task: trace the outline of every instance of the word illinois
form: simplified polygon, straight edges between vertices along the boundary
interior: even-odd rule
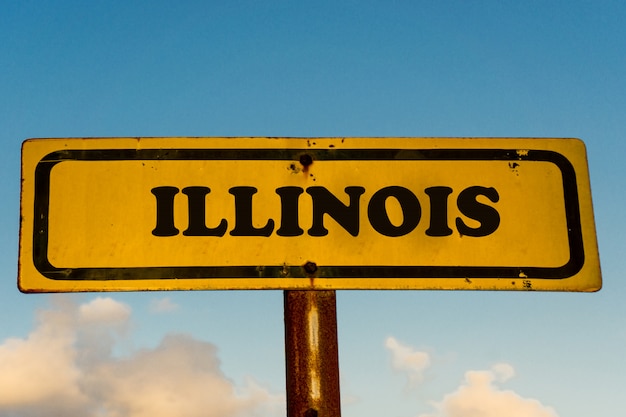
[[[312,200],[312,217],[311,226],[307,231],[308,235],[318,237],[325,236],[329,233],[324,224],[325,215],[331,216],[349,235],[358,236],[361,224],[360,215],[361,196],[365,193],[365,188],[358,186],[344,187],[350,203],[346,204],[324,187],[316,186],[305,188],[287,186],[278,188],[274,191],[280,198],[281,207],[279,226],[275,232],[277,236],[292,237],[303,235],[304,231],[300,226],[299,200],[305,190]],[[409,189],[399,186],[388,186],[375,192],[367,203],[367,219],[374,230],[384,236],[397,237],[410,233],[419,225],[422,215],[422,206],[417,196]],[[500,200],[496,189],[479,186],[471,186],[458,193],[456,205],[461,214],[477,223],[477,227],[471,227],[460,216],[455,219],[456,230],[463,236],[482,237],[495,233],[500,223],[500,216],[496,208],[477,200],[482,196],[494,204]],[[181,233],[185,236],[209,236],[220,237],[225,235],[229,226],[227,220],[222,218],[217,225],[206,226],[207,195],[212,191],[208,186],[192,186],[181,189],[188,199],[188,228]],[[236,186],[228,190],[234,197],[235,220],[230,236],[270,236],[276,227],[276,220],[269,218],[263,227],[254,227],[253,222],[253,196],[258,192],[257,188],[249,186]],[[453,232],[448,223],[448,200],[454,189],[443,186],[435,186],[423,190],[428,197],[430,217],[426,235],[436,237],[450,236]],[[156,226],[152,232],[153,236],[164,237],[175,236],[180,233],[174,222],[174,199],[181,190],[172,186],[154,187],[151,192],[156,198]],[[400,225],[390,219],[386,204],[389,198],[395,199],[401,208],[403,217]]]

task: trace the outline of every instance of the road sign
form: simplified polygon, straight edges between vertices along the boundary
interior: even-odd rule
[[[602,285],[584,143],[576,139],[333,138],[104,138],[100,139],[31,139],[23,143],[19,283],[22,292],[43,292],[214,289],[450,289],[595,291]]]

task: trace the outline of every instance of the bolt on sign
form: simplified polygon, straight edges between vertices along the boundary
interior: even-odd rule
[[[602,287],[585,147],[579,139],[373,138],[77,138],[71,139],[33,139],[23,142],[19,270],[18,287],[25,292],[245,289],[405,289],[594,291]]]

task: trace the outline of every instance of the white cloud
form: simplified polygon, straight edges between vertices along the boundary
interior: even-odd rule
[[[259,416],[285,415],[284,396],[271,393],[251,380],[236,385],[222,373],[215,346],[186,335],[167,335],[156,349],[144,349],[121,358],[112,356],[111,352],[120,335],[120,329],[125,329],[131,317],[130,307],[109,298],[100,297],[78,307],[64,298],[55,298],[55,306],[38,314],[36,328],[24,339],[8,339],[0,344],[0,415],[15,417],[55,416],[72,417],[168,417],[173,415],[218,417]]]
[[[430,365],[430,358],[429,353],[418,351],[411,347],[398,342],[394,337],[388,337],[385,342],[385,347],[391,352],[392,358],[392,367],[396,370],[406,373],[410,383],[420,382],[423,380],[424,372]]]
[[[88,401],[80,389],[79,382],[82,376],[82,371],[77,365],[77,353],[74,347],[76,339],[74,315],[67,314],[68,305],[63,298],[56,298],[56,309],[42,311],[37,314],[38,326],[25,340],[16,338],[5,340],[0,347],[0,414],[6,413],[16,417],[40,415],[47,403],[59,414],[72,415],[72,412],[80,410]]]
[[[83,323],[93,324],[97,323],[104,324],[108,324],[125,323],[129,318],[131,314],[131,310],[130,307],[109,297],[98,297],[88,303],[81,305],[78,310],[80,319]]]
[[[499,382],[505,382],[509,380],[515,376],[515,372],[514,368],[510,364],[504,363],[498,363],[492,366],[492,371],[495,379]]]
[[[208,343],[199,341],[185,335],[167,335],[156,349],[140,351],[131,357],[119,361],[100,364],[89,376],[88,384],[94,396],[102,397],[102,402],[109,416],[115,417],[120,416],[146,417],[179,415],[192,417],[199,416],[216,417],[246,415],[253,415],[257,407],[273,400],[270,394],[257,386],[249,385],[238,389],[221,372],[215,346]]]
[[[153,313],[162,313],[171,312],[176,310],[180,307],[171,300],[168,296],[160,299],[153,299],[150,304],[150,311]]]
[[[455,391],[445,396],[442,401],[431,403],[436,411],[432,414],[423,414],[419,417],[555,417],[559,416],[551,407],[543,405],[535,399],[524,398],[511,390],[503,390],[494,383],[497,382],[503,383],[514,376],[514,368],[508,364],[502,363],[494,366],[491,370],[481,371],[466,371],[464,383]]]

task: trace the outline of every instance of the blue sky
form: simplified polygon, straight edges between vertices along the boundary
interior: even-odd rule
[[[623,167],[626,103],[626,6],[617,1],[438,2],[430,1],[261,2],[138,2],[20,1],[4,4],[0,16],[0,163],[0,189],[4,200],[0,208],[0,416],[38,416],[44,408],[65,415],[95,416],[194,415],[211,410],[216,415],[284,416],[283,308],[281,291],[261,291],[76,294],[56,296],[20,294],[16,285],[21,141],[33,137],[206,136],[325,136],[580,137],[587,146],[604,288],[593,294],[424,291],[342,291],[337,294],[343,416],[469,417],[469,408],[480,398],[481,416],[560,416],[610,415],[626,407],[622,392],[626,382],[626,319],[624,271],[625,223],[621,209],[626,203]],[[170,409],[164,398],[184,399],[185,408]]]

